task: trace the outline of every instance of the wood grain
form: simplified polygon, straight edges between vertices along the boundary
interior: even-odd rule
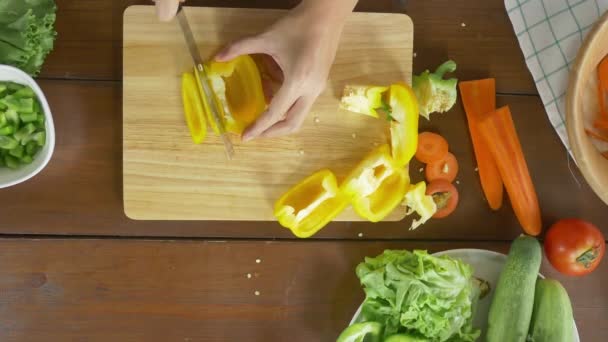
[[[537,94],[537,90],[525,63],[502,0],[474,0],[462,1],[440,0],[428,1],[412,0],[408,1],[394,0],[359,0],[356,11],[406,13],[413,19],[416,33],[414,70],[417,74],[427,68],[434,68],[449,57],[458,62],[458,77],[463,80],[493,76],[497,78],[497,91],[503,93],[516,93]],[[121,47],[122,43],[122,13],[130,5],[151,3],[146,0],[56,0],[59,10],[57,21],[58,38],[55,49],[46,62],[42,74],[46,78],[114,80],[120,80],[122,75]],[[253,2],[246,0],[188,0],[188,6],[210,6],[276,8],[285,9],[293,7],[298,0],[261,0]]]
[[[441,250],[459,248],[480,248],[506,252],[509,244],[502,243],[356,242],[320,242],[302,243],[194,241],[82,240],[58,240],[2,239],[0,243],[0,267],[2,271],[0,282],[0,340],[6,341],[333,341],[347,324],[364,297],[353,268],[367,256],[375,256],[387,248]],[[608,263],[603,262],[593,274],[582,278],[566,278],[554,273],[545,262],[541,272],[562,282],[570,295],[582,342],[604,341],[608,330],[608,303],[603,285],[608,281]]]
[[[180,94],[181,74],[192,70],[192,59],[183,40],[178,23],[158,23],[152,6],[132,6],[125,13],[123,60],[123,177],[125,213],[132,219],[153,220],[274,220],[273,203],[292,186],[317,170],[329,167],[341,180],[378,144],[388,142],[388,121],[338,110],[339,99],[346,84],[373,84],[386,85],[397,82],[411,82],[411,72],[413,36],[411,20],[404,14],[354,13],[348,18],[325,91],[318,97],[300,131],[289,137],[259,140],[241,145],[233,135],[236,153],[232,161],[226,159],[220,138],[210,133],[202,145],[193,145],[183,118],[183,106]],[[230,9],[185,7],[185,12],[204,60],[209,59],[224,44],[255,33],[272,23],[286,13],[278,10]],[[337,221],[356,221],[363,220],[350,209],[338,216]],[[400,220],[405,216],[406,208],[400,205],[386,220]]]
[[[57,139],[54,156],[42,173],[22,184],[0,191],[0,234],[50,234],[129,236],[231,237],[252,238],[292,238],[291,232],[272,222],[192,222],[132,221],[124,215],[122,200],[122,160],[121,89],[118,84],[109,82],[42,81],[41,86],[53,110]],[[336,222],[321,230],[314,238],[327,239],[347,238],[359,239],[358,234],[363,233],[363,239],[389,239],[396,238],[419,239],[494,240],[509,240],[515,238],[521,231],[508,203],[497,213],[487,209],[478,180],[469,136],[462,107],[458,102],[449,114],[434,117],[430,122],[423,120],[421,130],[434,130],[445,136],[460,163],[459,184],[461,203],[454,215],[442,220],[431,220],[427,225],[415,231],[408,231],[409,218],[399,222],[375,224],[365,223]],[[527,96],[498,96],[497,105],[510,105],[541,205],[545,227],[560,218],[577,217],[594,222],[608,237],[608,213],[605,206],[586,184],[572,160],[568,161],[566,151],[549,123],[539,98]],[[414,164],[411,169],[412,181],[421,180],[420,165]]]

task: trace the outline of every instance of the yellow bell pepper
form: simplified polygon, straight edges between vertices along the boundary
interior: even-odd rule
[[[435,214],[437,210],[437,207],[432,196],[426,195],[426,183],[422,181],[414,185],[410,186],[405,196],[404,204],[408,207],[407,216],[415,212],[420,216],[420,220],[413,220],[409,230],[413,230],[423,224]]]
[[[390,126],[392,155],[397,165],[402,166],[406,166],[415,154],[417,148],[418,136],[418,125],[419,115],[418,106],[415,94],[411,88],[404,84],[394,84],[390,86],[389,95],[389,100],[391,120]]]
[[[204,111],[201,97],[197,87],[197,83],[193,74],[189,73],[184,73],[182,76],[182,99],[184,110],[185,119],[193,141],[196,145],[202,143],[206,136],[207,129]]]
[[[346,110],[357,113],[368,115],[377,118],[379,117],[377,110],[384,107],[383,98],[384,94],[389,88],[385,86],[367,86],[347,85],[344,89],[343,95],[341,99],[339,107]]]
[[[227,131],[239,134],[243,132],[245,128],[255,121],[260,114],[265,110],[266,104],[259,70],[252,57],[248,55],[244,55],[227,62],[221,62],[211,61],[205,64],[205,66],[215,98],[213,99],[218,105],[219,110]],[[217,128],[212,126],[213,130],[217,132]],[[211,114],[207,108],[207,113]]]
[[[409,176],[406,169],[396,164],[390,154],[390,150],[388,145],[384,144],[373,151],[358,165],[342,183],[341,188],[345,195],[348,196],[356,212],[362,217],[367,219],[372,222],[377,222],[385,218],[403,199],[409,184]]]
[[[324,169],[313,174],[302,181],[289,190],[275,203],[274,214],[280,224],[289,229],[298,237],[303,238],[309,237],[317,232],[332,220],[347,206],[348,202],[346,198],[341,192],[338,187],[335,175],[330,170]]]

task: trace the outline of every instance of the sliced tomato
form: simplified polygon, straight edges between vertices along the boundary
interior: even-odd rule
[[[557,222],[550,228],[545,237],[544,247],[546,256],[552,265],[560,272],[567,275],[576,276],[586,275],[596,269],[605,253],[605,239],[601,232],[597,227],[590,223],[579,219],[564,219]]]
[[[433,218],[443,218],[448,216],[456,209],[459,199],[459,195],[457,189],[449,182],[443,179],[438,179],[427,185],[426,194],[432,196],[434,201],[437,206],[437,212],[433,216]]]
[[[428,182],[432,182],[436,180],[441,179],[445,180],[451,183],[455,180],[458,173],[459,167],[456,158],[452,153],[449,152],[443,160],[427,164],[425,172],[425,177]]]
[[[448,152],[448,143],[443,137],[438,134],[430,132],[423,132],[418,135],[418,144],[415,156],[421,162],[426,164],[441,160],[445,158]]]

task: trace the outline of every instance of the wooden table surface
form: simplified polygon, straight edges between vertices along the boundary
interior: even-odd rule
[[[310,241],[295,241],[289,231],[272,222],[181,222],[131,221],[124,215],[122,201],[121,55],[122,33],[122,14],[127,5],[148,3],[134,0],[58,0],[57,44],[38,80],[52,107],[57,135],[55,154],[43,172],[31,180],[0,192],[0,341],[332,341],[346,325],[363,296],[353,270],[358,262],[387,248],[428,249],[434,251],[457,248],[481,248],[506,252],[510,243],[521,231],[507,202],[497,214],[487,209],[477,178],[470,140],[460,102],[447,114],[422,123],[422,127],[437,130],[447,138],[460,163],[459,188],[461,199],[459,210],[447,219],[433,221],[414,232],[408,231],[409,221],[376,224],[362,223],[337,223],[329,225]],[[578,217],[593,222],[608,234],[608,209],[591,191],[550,125],[506,13],[503,0],[435,1],[413,0],[360,0],[357,11],[406,12],[413,20],[415,28],[414,73],[434,67],[450,57],[458,63],[457,77],[462,80],[489,77],[497,78],[498,105],[510,104],[539,197],[545,227],[562,217]],[[608,331],[608,261],[591,275],[577,279],[560,276],[545,263],[542,272],[563,282],[570,294],[582,341],[603,341]],[[239,7],[290,8],[298,1],[190,0],[189,5]],[[421,179],[417,166],[412,167],[412,179]]]

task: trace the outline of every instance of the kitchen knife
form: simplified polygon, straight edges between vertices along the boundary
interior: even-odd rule
[[[220,116],[218,106],[212,91],[208,77],[207,71],[204,65],[190,27],[186,16],[182,6],[180,6],[177,13],[177,18],[190,53],[200,77],[201,89],[203,89],[203,94],[200,94],[205,97],[210,108],[211,113],[211,117],[218,129],[225,148],[226,155],[229,160],[233,158],[234,153],[234,149],[226,130],[223,122]]]

